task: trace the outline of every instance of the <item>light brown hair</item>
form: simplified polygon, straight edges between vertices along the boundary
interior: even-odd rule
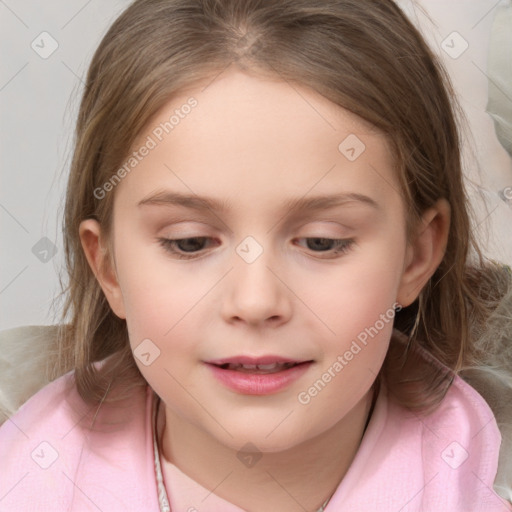
[[[88,217],[98,220],[107,239],[111,229],[114,191],[99,200],[93,191],[109,180],[125,160],[136,139],[156,113],[177,93],[219,73],[231,65],[249,73],[272,77],[312,89],[334,103],[358,115],[384,133],[396,160],[396,170],[407,211],[407,232],[409,237],[420,215],[440,198],[446,198],[451,206],[451,225],[445,257],[414,303],[397,314],[394,327],[408,336],[407,349],[393,340],[379,379],[385,376],[395,398],[408,407],[425,410],[440,403],[453,375],[430,367],[420,370],[413,356],[414,347],[421,347],[455,373],[475,360],[474,343],[510,281],[498,265],[486,262],[473,236],[461,169],[460,144],[449,78],[415,27],[392,0],[138,0],[128,7],[109,29],[91,60],[79,113],[65,206],[64,235],[68,281],[63,290],[66,300],[60,344],[59,374],[73,369],[78,393],[88,402],[108,401],[107,392],[114,383],[123,389],[146,384],[136,365],[129,344],[126,323],[113,313],[85,258],[78,235],[80,222]],[[111,356],[100,370],[91,364]]]

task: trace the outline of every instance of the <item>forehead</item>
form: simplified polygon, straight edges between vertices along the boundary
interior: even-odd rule
[[[399,194],[397,178],[386,138],[368,123],[311,90],[288,82],[257,77],[238,71],[231,71],[177,94],[153,117],[132,147],[132,151],[139,154],[137,164],[117,188],[116,194],[133,205],[155,192],[167,189],[175,192],[208,196],[232,205],[252,208],[256,203],[286,200],[310,194],[314,196],[336,191],[377,197],[385,201]],[[140,151],[147,144],[153,147],[140,159]]]

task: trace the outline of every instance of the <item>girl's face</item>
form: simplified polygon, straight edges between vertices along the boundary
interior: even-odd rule
[[[392,331],[394,305],[411,303],[413,282],[406,276],[410,255],[405,236],[405,212],[392,160],[385,138],[355,116],[306,88],[251,76],[230,71],[203,89],[198,87],[173,98],[141,134],[115,191],[107,184],[99,193],[115,193],[113,235],[114,277],[101,283],[115,314],[126,319],[134,357],[144,377],[163,400],[171,416],[236,450],[250,441],[263,451],[281,451],[318,436],[346,419],[368,395],[384,359]],[[276,370],[271,363],[281,361],[276,373],[262,373],[262,369],[224,369],[212,363],[239,362],[244,357],[247,364],[265,363],[267,372]],[[283,361],[303,363],[285,370]]]

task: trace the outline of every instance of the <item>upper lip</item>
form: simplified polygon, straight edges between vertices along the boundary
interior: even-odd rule
[[[227,358],[205,361],[206,363],[216,365],[232,364],[251,365],[266,365],[276,363],[301,363],[311,361],[309,360],[302,360],[285,357],[278,356],[274,355],[267,355],[263,356],[255,357],[241,355]]]

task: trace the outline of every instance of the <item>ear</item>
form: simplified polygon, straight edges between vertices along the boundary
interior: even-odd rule
[[[446,249],[450,225],[450,206],[447,200],[443,198],[438,200],[433,207],[429,208],[424,214],[408,244],[405,265],[400,284],[396,301],[404,307],[409,306],[418,296],[443,259]]]
[[[124,319],[126,317],[122,294],[118,281],[114,266],[110,260],[109,254],[106,247],[102,243],[102,237],[100,224],[95,219],[88,219],[80,222],[79,233],[81,242],[86,258],[108,301],[112,309],[117,316]]]

